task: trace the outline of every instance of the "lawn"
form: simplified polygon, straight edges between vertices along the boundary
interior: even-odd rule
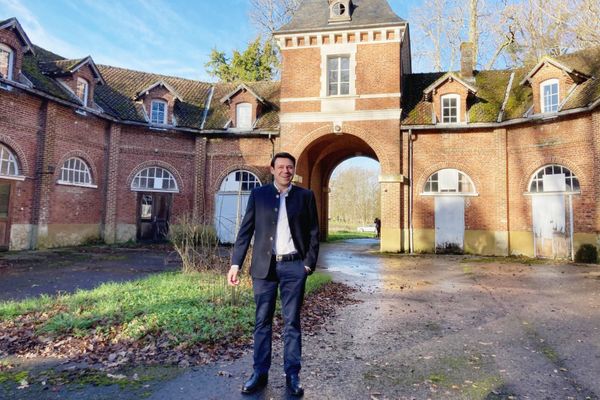
[[[0,302],[0,331],[9,326],[26,326],[34,331],[35,335],[50,339],[67,336],[79,338],[100,337],[114,341],[134,341],[147,337],[166,337],[171,345],[193,345],[203,343],[211,343],[224,339],[247,338],[252,333],[254,318],[254,306],[250,278],[245,275],[239,288],[229,288],[223,275],[204,273],[185,274],[181,273],[164,273],[130,282],[104,284],[93,290],[77,292],[73,294],[54,297],[44,296],[17,302]],[[316,272],[307,281],[307,293],[313,292],[332,280],[329,276]]]
[[[375,234],[371,232],[361,232],[353,231],[341,230],[339,231],[330,231],[328,234],[327,241],[330,242],[345,240],[351,239],[370,238],[375,238]]]

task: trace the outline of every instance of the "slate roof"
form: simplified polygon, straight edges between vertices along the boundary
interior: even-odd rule
[[[533,104],[533,94],[530,85],[520,84],[536,65],[531,64],[521,68],[505,70],[475,71],[475,81],[473,85],[477,90],[477,94],[468,99],[469,123],[490,123],[497,122],[500,116],[500,122],[524,117]],[[560,111],[564,111],[586,107],[600,99],[600,46],[557,57],[554,59],[566,66],[591,77],[591,78],[576,86],[575,90],[568,96]],[[406,76],[402,100],[403,118],[402,125],[433,125],[433,107],[431,102],[426,100],[423,94],[424,90],[446,74],[444,72],[434,73],[411,74]],[[506,99],[508,86],[513,72],[514,76]]]
[[[407,22],[396,15],[391,8],[386,0],[353,0],[352,21],[343,22],[329,23],[329,6],[327,0],[304,0],[294,15],[291,21],[276,32],[276,34],[283,33],[293,33],[300,32],[364,28],[373,26],[382,27],[388,25],[397,25],[404,24]]]

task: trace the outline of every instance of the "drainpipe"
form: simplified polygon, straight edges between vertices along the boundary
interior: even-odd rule
[[[413,214],[413,154],[413,138],[412,129],[409,129],[408,134],[409,143],[408,154],[409,171],[408,169],[409,189],[409,202],[408,206],[409,228],[409,253],[414,253],[414,237]]]

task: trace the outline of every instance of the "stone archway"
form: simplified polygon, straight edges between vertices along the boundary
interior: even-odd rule
[[[403,218],[403,204],[404,178],[401,174],[401,143],[389,140],[382,140],[374,133],[368,132],[360,127],[347,123],[339,133],[334,133],[331,125],[320,125],[296,141],[283,141],[282,150],[291,152],[297,159],[297,175],[301,178],[300,185],[310,189],[315,193],[319,215],[322,238],[326,239],[329,226],[329,182],[332,174],[336,167],[344,161],[357,156],[367,157],[380,162],[381,170],[380,182],[381,186],[381,217],[382,221],[381,240],[381,251],[402,251],[405,247],[405,237]]]

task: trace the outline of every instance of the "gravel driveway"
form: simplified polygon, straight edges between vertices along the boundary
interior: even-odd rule
[[[596,266],[564,265],[555,263],[526,265],[517,260],[486,259],[457,256],[383,256],[373,253],[378,243],[372,240],[356,240],[324,246],[320,262],[336,279],[362,288],[356,295],[363,303],[347,307],[323,332],[304,341],[304,366],[301,374],[306,390],[305,399],[597,399],[600,392],[600,268]],[[158,400],[177,399],[235,399],[240,398],[275,399],[286,398],[280,351],[276,352],[268,389],[253,397],[239,395],[239,387],[252,369],[250,356],[231,364],[219,364],[191,371],[165,385],[150,398]]]

